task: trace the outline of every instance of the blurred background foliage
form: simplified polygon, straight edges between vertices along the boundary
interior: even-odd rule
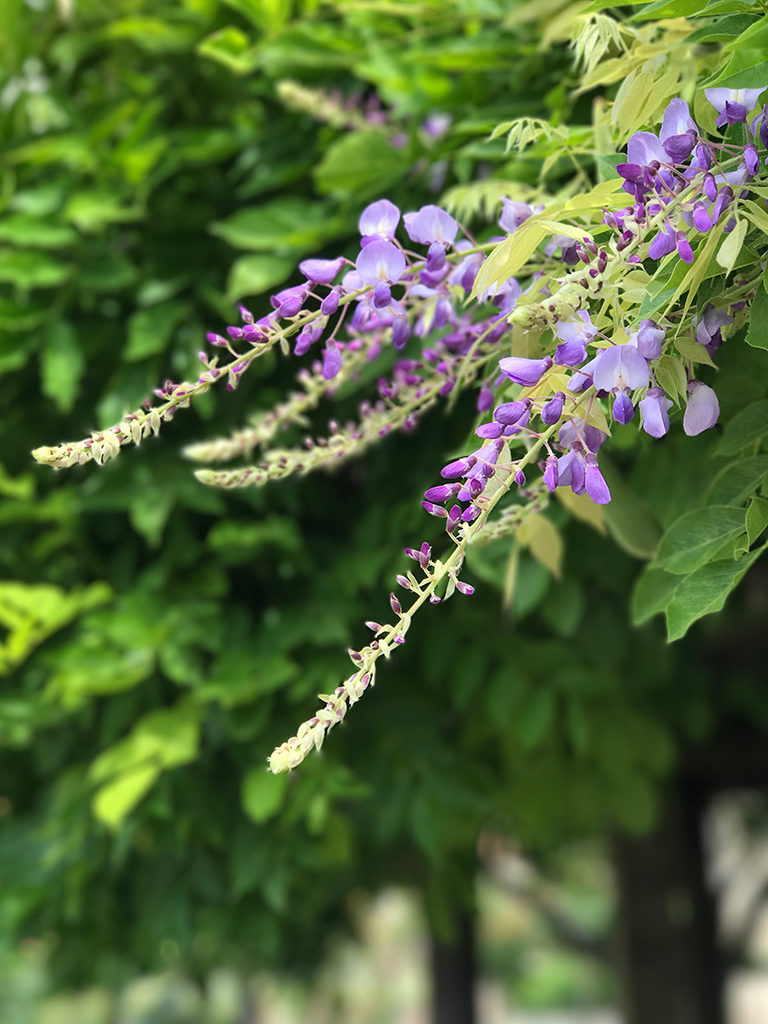
[[[267,775],[264,758],[302,716],[313,695],[333,689],[366,619],[384,615],[387,575],[398,569],[398,550],[435,530],[419,518],[419,500],[445,453],[462,442],[466,424],[436,412],[410,437],[388,439],[366,462],[272,490],[221,495],[199,485],[178,455],[184,443],[216,429],[238,424],[290,387],[292,368],[264,360],[237,394],[201,401],[158,440],[108,466],[57,476],[30,466],[28,450],[117,420],[165,378],[191,374],[204,333],[228,321],[239,299],[260,311],[305,255],[350,251],[360,208],[383,193],[407,209],[473,182],[535,184],[549,140],[515,153],[487,135],[499,122],[524,114],[570,125],[574,141],[591,122],[594,93],[577,94],[572,54],[557,39],[542,47],[542,24],[566,5],[514,5],[500,0],[338,0],[6,0],[0,7],[0,362],[4,385],[0,463],[0,876],[0,928],[12,943],[25,936],[43,944],[53,985],[121,984],[139,969],[182,969],[197,978],[219,964],[246,970],[316,968],[330,936],[346,926],[349,891],[401,883],[421,890],[433,930],[446,934],[457,905],[472,904],[479,832],[518,837],[544,861],[563,838],[652,825],[659,781],[672,769],[679,739],[701,738],[726,713],[764,723],[767,711],[737,672],[727,693],[717,685],[723,623],[712,619],[687,643],[668,648],[655,624],[628,631],[629,594],[638,569],[637,493],[664,525],[706,489],[710,439],[668,438],[665,461],[650,458],[648,439],[631,435],[634,490],[608,523],[584,522],[563,507],[553,515],[567,542],[558,578],[527,550],[518,551],[512,600],[502,609],[510,543],[478,553],[471,567],[484,584],[471,602],[452,602],[415,624],[404,653],[333,741],[291,778]],[[719,391],[724,408],[764,394],[751,355],[722,370]],[[747,591],[738,609],[746,633],[761,606]],[[561,182],[574,170],[567,154],[551,173]],[[576,164],[592,175],[589,154]]]

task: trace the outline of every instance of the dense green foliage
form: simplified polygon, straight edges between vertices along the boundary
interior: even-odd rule
[[[314,697],[337,685],[340,652],[357,642],[359,620],[386,614],[381,580],[398,569],[397,549],[413,541],[415,510],[444,453],[463,444],[464,424],[434,412],[413,436],[388,440],[374,456],[330,476],[226,496],[197,484],[177,450],[211,428],[213,397],[120,463],[54,478],[27,465],[28,449],[117,420],[165,377],[190,374],[199,340],[245,296],[255,310],[305,255],[351,247],[360,206],[383,193],[411,208],[441,192],[484,231],[500,195],[538,184],[572,193],[588,178],[609,178],[617,160],[612,141],[594,155],[589,124],[624,73],[610,68],[613,42],[597,33],[582,92],[566,46],[579,11],[556,4],[540,10],[498,2],[293,4],[206,0],[84,2],[36,13],[14,1],[0,11],[0,56],[11,72],[0,99],[4,167],[0,224],[0,365],[4,373],[0,614],[3,627],[0,736],[4,794],[0,864],[14,883],[0,895],[0,919],[18,934],[56,935],[52,954],[63,980],[182,960],[196,970],[215,960],[290,966],[316,962],[319,938],[342,916],[348,887],[403,880],[423,885],[438,925],[456,898],[470,897],[476,835],[484,826],[514,833],[539,846],[608,824],[641,829],[653,820],[657,780],[672,766],[678,739],[701,737],[724,714],[745,712],[761,724],[767,714],[745,671],[723,690],[717,672],[727,653],[720,617],[670,649],[655,624],[627,630],[630,589],[663,529],[672,527],[633,608],[638,623],[673,600],[661,571],[700,568],[674,550],[674,521],[726,486],[728,505],[744,504],[764,483],[763,418],[738,420],[745,402],[766,400],[765,353],[732,340],[718,379],[724,437],[666,438],[663,457],[647,437],[616,435],[614,506],[600,519],[557,506],[550,517],[566,542],[561,564],[535,543],[504,540],[475,554],[469,567],[486,585],[468,606],[446,605],[415,625],[405,649],[326,751],[289,778],[265,773],[265,758]],[[266,358],[243,388],[216,407],[218,430],[275,401],[290,384],[289,371]],[[691,42],[688,22],[638,41],[684,66],[693,51],[700,69],[720,51],[721,35],[750,28],[727,15],[714,34]],[[679,86],[678,73],[644,108],[626,112],[620,140],[657,114]],[[523,115],[548,119],[552,127],[504,138],[486,139],[496,124]],[[439,139],[423,129],[435,111],[453,119]],[[756,613],[745,593],[738,627],[749,635]],[[692,15],[672,0],[656,16]],[[387,116],[366,120],[376,96]],[[559,13],[539,46],[550,9]]]

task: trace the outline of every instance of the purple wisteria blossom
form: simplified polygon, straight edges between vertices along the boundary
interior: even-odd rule
[[[356,261],[356,270],[362,283],[375,286],[382,282],[386,284],[393,284],[399,281],[406,269],[406,260],[401,250],[391,242],[381,239],[371,241],[360,252]]]
[[[643,430],[654,438],[660,438],[668,432],[670,424],[668,412],[673,404],[661,387],[653,387],[648,390],[645,398],[639,402],[639,408],[641,413]]]
[[[406,213],[403,218],[405,229],[412,241],[428,245],[435,242],[451,245],[456,237],[458,230],[458,224],[447,212],[434,205],[422,206],[419,211]]]
[[[705,347],[710,356],[713,356],[723,343],[721,328],[735,321],[722,309],[717,308],[710,304],[706,308],[701,318],[694,321],[696,328],[696,340]]]
[[[683,420],[683,428],[686,435],[695,436],[714,426],[718,419],[720,410],[718,400],[713,389],[697,381],[690,381],[688,385],[688,399]]]
[[[756,106],[758,98],[765,88],[764,86],[759,88],[747,89],[710,88],[705,90],[705,95],[707,99],[719,114],[716,123],[718,128],[739,123],[746,123],[747,114]]]
[[[359,230],[364,242],[368,239],[381,238],[388,240],[393,239],[400,220],[400,211],[392,202],[386,199],[382,199],[367,206],[359,218]]]

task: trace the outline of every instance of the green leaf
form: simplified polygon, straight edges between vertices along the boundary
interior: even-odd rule
[[[323,204],[286,196],[258,206],[244,207],[227,219],[211,225],[210,231],[236,248],[284,254],[299,254],[318,249],[326,239],[337,233],[340,221],[330,215]]]
[[[654,562],[655,566],[673,573],[684,574],[692,572],[712,559],[726,541],[744,531],[744,509],[729,506],[712,505],[687,512],[672,524],[662,538]]]
[[[44,288],[54,287],[61,284],[70,276],[71,267],[66,264],[55,260],[45,254],[29,250],[0,249],[0,282],[6,282],[21,289]]]
[[[125,361],[133,362],[161,352],[165,349],[176,328],[183,319],[187,310],[186,304],[180,300],[172,300],[137,311],[128,320],[128,342],[124,352]]]
[[[408,147],[397,149],[390,142],[384,133],[373,131],[355,131],[343,135],[326,149],[320,162],[315,168],[314,177],[318,191],[325,194],[346,195],[353,193],[358,200],[386,190],[396,182],[400,181],[411,167],[411,157]]]
[[[754,348],[768,350],[768,294],[765,289],[758,287],[751,307],[747,332],[745,340],[747,344]]]
[[[704,616],[721,610],[728,596],[741,580],[747,571],[765,549],[761,548],[756,551],[745,554],[736,560],[730,559],[715,561],[703,566],[682,581],[672,601],[666,609],[668,640],[672,642],[682,637],[694,622]]]
[[[282,805],[286,791],[289,777],[287,773],[275,775],[269,772],[266,763],[250,770],[243,780],[241,798],[243,808],[248,816],[256,823],[261,824],[274,817]]]
[[[43,394],[55,403],[60,412],[67,412],[71,410],[77,396],[80,381],[85,368],[85,359],[72,325],[64,321],[56,321],[47,328],[44,334],[44,342],[40,357]]]
[[[768,501],[762,498],[754,497],[751,501],[747,509],[746,516],[746,525],[748,548],[752,545],[762,533],[768,524]]]
[[[741,250],[748,225],[747,219],[743,218],[737,222],[733,230],[727,235],[718,252],[716,258],[718,263],[724,270],[726,275],[732,271]]]
[[[227,67],[231,71],[239,75],[247,74],[255,69],[258,63],[258,50],[252,45],[248,36],[239,28],[232,26],[227,26],[213,33],[201,41],[196,49],[200,56],[209,58]]]
[[[638,578],[632,593],[631,604],[631,618],[633,626],[640,626],[656,614],[664,610],[672,599],[681,581],[679,576],[649,566],[645,568]]]
[[[291,258],[272,255],[253,254],[240,257],[231,268],[227,284],[227,298],[234,302],[245,296],[261,295],[287,279],[296,264]]]
[[[743,459],[725,466],[714,478],[707,491],[706,500],[708,504],[736,505],[755,493],[768,478],[768,455],[758,455]]]
[[[716,455],[723,456],[736,454],[764,437],[768,432],[768,399],[761,399],[747,406],[733,417],[724,427],[723,435],[716,449]]]
[[[551,689],[543,685],[539,685],[536,689],[529,693],[519,709],[514,722],[514,730],[523,750],[530,750],[537,746],[548,732],[555,714],[555,695]]]
[[[65,218],[85,232],[97,232],[110,224],[128,222],[139,219],[142,215],[141,209],[135,206],[124,206],[118,197],[105,190],[95,189],[74,194],[67,203],[64,213]]]
[[[78,233],[66,224],[62,224],[54,220],[47,220],[23,214],[12,214],[0,219],[0,241],[25,247],[50,249],[63,248],[71,245],[78,241]]]
[[[714,77],[703,84],[709,87],[726,86],[733,89],[750,88],[758,88],[765,85],[768,80],[768,63],[764,49],[745,49],[734,53],[727,65]],[[734,42],[738,44],[738,39]]]

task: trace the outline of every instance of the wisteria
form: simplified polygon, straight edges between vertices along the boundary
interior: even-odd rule
[[[697,376],[716,357],[754,293],[758,279],[735,268],[748,229],[765,229],[765,203],[751,187],[764,168],[768,141],[768,107],[755,109],[763,89],[707,89],[723,138],[703,136],[683,98],[668,103],[659,132],[640,131],[631,136],[615,182],[586,198],[533,204],[505,197],[498,222],[504,236],[478,242],[447,209],[431,204],[404,213],[386,198],[369,204],[359,218],[360,245],[353,256],[304,260],[297,269],[303,279],[271,296],[271,310],[258,319],[242,307],[239,323],[209,337],[196,381],[164,384],[151,402],[84,440],[35,451],[35,459],[58,469],[91,460],[104,463],[129,443],[138,443],[220,380],[233,390],[256,359],[275,348],[307,361],[298,374],[298,388],[286,401],[227,438],[188,447],[187,456],[206,463],[259,453],[251,466],[197,470],[201,482],[222,487],[258,485],[355,456],[395,430],[413,430],[427,411],[440,404],[450,408],[460,390],[475,389],[477,417],[471,442],[440,468],[423,496],[423,509],[444,524],[449,554],[438,558],[426,541],[406,550],[414,568],[395,577],[411,604],[391,594],[392,624],[368,623],[375,636],[367,646],[349,653],[355,670],[332,694],[321,695],[322,707],[268,761],[274,773],[295,768],[374,682],[378,658],[387,657],[404,641],[413,615],[424,602],[436,604],[474,589],[461,576],[468,546],[514,532],[565,489],[602,506],[612,501],[599,454],[614,429],[632,426],[656,441],[666,436],[680,408],[683,432],[692,437],[712,428],[720,417],[716,390]],[[295,446],[272,446],[283,430],[309,427],[308,413],[370,365],[382,366],[375,393],[360,400],[356,417],[342,424],[331,419],[325,437],[308,434]],[[730,281],[700,309],[693,304],[705,270],[713,260]],[[683,266],[669,291],[654,303],[646,290],[656,270]]]

